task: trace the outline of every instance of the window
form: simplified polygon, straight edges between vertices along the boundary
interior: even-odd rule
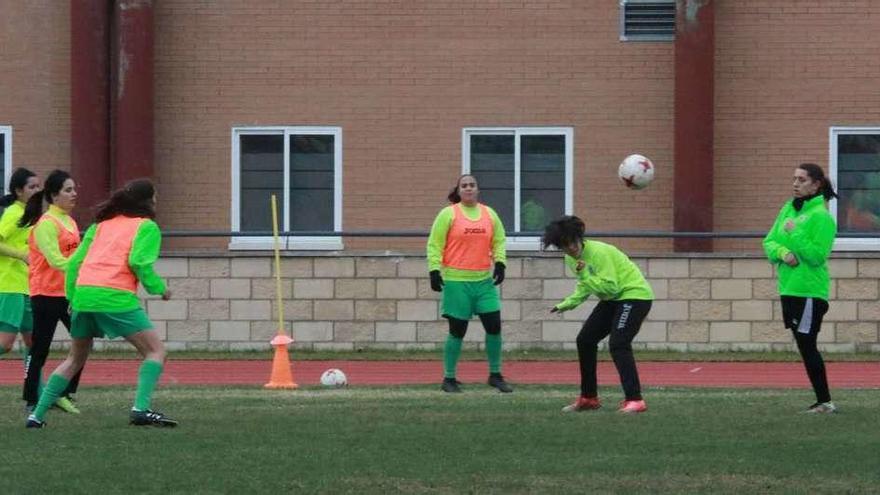
[[[671,41],[675,39],[676,18],[676,0],[620,0],[620,41]]]
[[[880,127],[873,128],[859,127],[832,127],[830,131],[830,143],[829,174],[839,194],[839,199],[830,202],[830,210],[837,220],[839,233],[854,232],[864,232],[873,235],[880,235]],[[835,248],[842,250],[880,250],[880,241],[876,238],[839,238],[835,243]]]
[[[230,249],[267,249],[273,246],[272,236],[264,234],[272,231],[271,195],[275,195],[277,200],[279,231],[292,233],[281,239],[281,249],[342,249],[341,239],[337,236],[315,235],[324,232],[331,233],[341,231],[342,137],[339,127],[270,127],[266,128],[234,128],[232,140],[232,230],[243,234],[232,239]]]
[[[498,214],[508,234],[535,234],[508,238],[508,249],[539,249],[540,233],[547,222],[563,214],[572,214],[572,178],[573,132],[571,128],[464,128],[463,143],[463,173],[473,173],[478,180],[480,191],[480,201],[492,207]]]
[[[5,190],[8,186],[12,171],[12,151],[11,146],[12,132],[12,128],[8,126],[0,126],[0,166],[2,169],[0,175],[3,181],[3,185],[0,189],[5,194],[9,192]]]

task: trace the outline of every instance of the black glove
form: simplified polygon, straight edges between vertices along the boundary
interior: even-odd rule
[[[505,277],[505,271],[506,267],[504,263],[496,262],[493,275],[494,283],[496,286],[500,284],[504,281]]]
[[[433,270],[429,272],[431,289],[436,292],[441,292],[443,287],[444,283],[439,270]]]

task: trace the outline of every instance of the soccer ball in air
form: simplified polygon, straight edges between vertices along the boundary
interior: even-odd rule
[[[332,368],[323,372],[320,378],[321,384],[328,387],[341,387],[347,385],[347,376],[339,369]]]
[[[626,157],[620,164],[618,173],[620,178],[628,188],[637,190],[645,188],[651,183],[654,177],[654,166],[652,162],[643,155],[633,154]]]

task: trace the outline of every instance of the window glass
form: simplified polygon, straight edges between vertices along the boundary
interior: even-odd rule
[[[838,230],[842,232],[880,232],[880,131],[876,134],[838,134],[837,139],[837,191],[840,196],[837,215]]]
[[[280,224],[284,187],[284,135],[242,135],[239,142],[240,157],[239,164],[241,173],[240,224],[240,231],[272,230],[272,209],[270,199],[273,193],[276,198]]]

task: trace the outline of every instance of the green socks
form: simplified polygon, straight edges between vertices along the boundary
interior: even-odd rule
[[[32,414],[39,422],[43,420],[48,409],[52,407],[69,384],[69,380],[58,374],[52,374],[43,391],[40,396],[39,401]]]
[[[133,409],[139,411],[145,411],[150,409],[152,394],[159,380],[163,366],[161,362],[150,360],[144,360],[139,370],[137,390]]]
[[[444,347],[444,378],[455,378],[457,365],[462,349],[462,339],[448,334]]]
[[[444,347],[444,378],[455,378],[457,365],[461,353],[463,340],[450,335],[448,335]],[[502,338],[500,334],[486,334],[485,341],[486,350],[490,373],[500,373],[502,365]]]
[[[501,373],[502,357],[502,339],[501,334],[489,334],[487,333],[485,337],[485,344],[490,373]]]

